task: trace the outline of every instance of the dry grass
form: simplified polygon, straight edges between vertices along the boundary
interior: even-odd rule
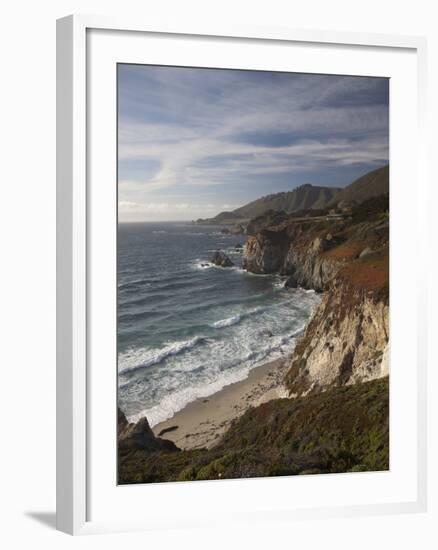
[[[341,270],[337,278],[345,282],[352,288],[360,290],[371,291],[381,294],[389,291],[389,249],[386,247],[381,250],[350,263]]]
[[[360,254],[367,246],[366,242],[358,241],[360,242],[350,242],[342,244],[334,248],[323,253],[323,257],[339,260],[343,260],[350,261],[358,258]]]

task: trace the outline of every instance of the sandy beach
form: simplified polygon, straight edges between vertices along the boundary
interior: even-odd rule
[[[271,361],[253,369],[246,379],[227,386],[212,396],[192,402],[168,420],[156,425],[153,429],[155,435],[171,440],[182,449],[210,448],[219,442],[221,437],[231,424],[232,420],[240,416],[250,407],[254,407],[269,400],[286,396],[282,384],[282,380],[288,368],[288,357]]]

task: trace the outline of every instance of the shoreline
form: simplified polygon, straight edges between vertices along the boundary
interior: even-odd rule
[[[252,369],[246,379],[228,385],[209,397],[197,399],[189,404],[171,418],[158,424],[152,428],[155,435],[174,442],[178,447],[184,450],[214,447],[220,440],[222,435],[227,431],[233,420],[239,417],[251,407],[257,406],[267,401],[285,396],[285,392],[282,382],[289,365],[290,356],[288,355],[265,363]]]

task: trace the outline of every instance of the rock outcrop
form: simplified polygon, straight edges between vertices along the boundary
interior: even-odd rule
[[[281,272],[289,275],[289,279],[293,278],[297,286],[308,289],[313,289],[319,292],[323,291],[328,281],[332,279],[346,261],[344,258],[333,258],[323,253],[334,247],[336,243],[322,235],[317,236],[308,243],[303,246],[298,246],[293,240],[289,246],[283,262]]]
[[[387,248],[376,253],[367,255],[343,268],[331,283],[303,336],[298,342],[293,354],[290,368],[285,381],[291,396],[304,395],[310,392],[318,392],[334,385],[349,385],[382,377],[388,374],[389,309],[388,271],[389,267]]]
[[[259,232],[249,237],[244,248],[242,267],[251,272],[261,274],[278,273],[289,276],[288,287],[297,286],[323,292],[328,282],[332,280],[341,268],[360,257],[379,249],[388,243],[388,217],[383,213],[370,220],[357,223],[348,219],[333,220],[297,221],[287,219],[276,225],[263,226],[262,219],[258,221]],[[269,224],[272,220],[272,216],[266,216],[265,223]]]
[[[222,251],[218,250],[213,253],[213,255],[210,261],[214,264],[221,267],[230,267],[234,266],[234,264],[230,258]]]
[[[287,245],[286,235],[280,231],[273,231],[266,229],[253,237],[250,237],[247,241],[244,248],[244,255],[242,267],[248,271],[258,274],[265,274],[274,273],[280,271],[283,263]]]
[[[261,230],[258,234],[249,238],[244,249],[244,257],[242,267],[254,273],[265,274],[278,272],[289,277],[288,287],[297,286],[322,291],[327,283],[348,260],[342,257],[333,257],[328,254],[322,254],[336,247],[341,242],[339,238],[335,239],[328,231],[320,229],[319,224],[310,225],[305,223],[295,223],[273,229],[269,228]]]
[[[141,450],[149,452],[175,452],[179,451],[178,447],[172,442],[168,440],[155,437],[146,417],[141,419],[135,423],[129,423],[126,418],[125,414],[118,408],[118,445],[119,451],[128,450]]]

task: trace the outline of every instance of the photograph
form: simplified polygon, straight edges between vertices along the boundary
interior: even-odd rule
[[[390,470],[389,431],[390,362],[389,237],[390,209],[389,192],[389,78],[380,77],[118,63],[117,68],[117,407],[117,481],[119,485],[341,473],[377,472]]]

